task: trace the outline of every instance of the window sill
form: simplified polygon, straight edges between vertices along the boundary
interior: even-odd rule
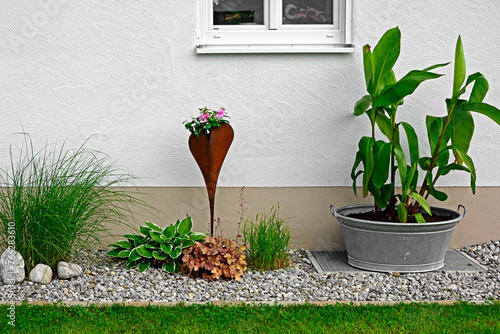
[[[337,45],[311,45],[307,44],[279,45],[263,45],[198,45],[196,49],[196,54],[221,54],[254,53],[353,53],[355,49],[353,45],[335,44]]]

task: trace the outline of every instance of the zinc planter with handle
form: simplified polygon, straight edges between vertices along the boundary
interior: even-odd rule
[[[337,209],[332,204],[331,212],[340,223],[344,242],[348,253],[348,262],[351,266],[370,271],[387,272],[421,272],[437,270],[443,267],[445,255],[451,240],[454,229],[459,222],[465,216],[466,208],[459,204],[457,211],[435,207],[431,207],[433,215],[442,216],[450,216],[451,219],[439,222],[415,223],[400,223],[378,222],[348,217],[352,214],[373,211],[373,205],[359,205],[347,206]],[[459,213],[461,208],[464,213]]]

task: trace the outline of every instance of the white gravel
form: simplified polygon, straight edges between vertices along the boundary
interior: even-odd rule
[[[233,281],[217,281],[211,282],[201,279],[192,279],[180,274],[170,275],[157,268],[151,268],[142,274],[136,269],[126,270],[124,261],[107,256],[104,251],[96,250],[77,254],[73,261],[81,265],[84,272],[82,276],[68,280],[57,279],[46,285],[25,281],[14,286],[0,285],[0,301],[11,300],[13,295],[15,301],[84,301],[125,302],[142,301],[169,302],[250,301],[424,301],[449,300],[484,300],[489,299],[500,300],[500,241],[491,241],[485,244],[466,247],[461,249],[489,269],[481,272],[438,272],[412,274],[366,273],[353,273],[317,274],[302,249],[291,252],[292,263],[289,269],[266,272],[247,271],[239,282]]]

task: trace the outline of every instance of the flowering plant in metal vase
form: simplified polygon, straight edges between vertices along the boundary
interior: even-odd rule
[[[183,123],[188,130],[198,138],[199,138],[201,132],[202,133],[209,136],[212,129],[218,127],[224,123],[230,124],[228,120],[226,120],[230,117],[226,114],[225,108],[221,108],[214,110],[205,107],[203,108],[199,108],[200,113],[197,117],[192,116],[187,119]]]
[[[214,236],[214,211],[215,195],[218,177],[224,160],[232,142],[234,137],[234,132],[227,119],[228,117],[224,108],[220,108],[216,110],[206,108],[199,108],[200,114],[196,117],[192,116],[184,122],[185,126],[191,133],[188,142],[190,150],[200,169],[205,181],[209,200],[210,212],[210,234]]]

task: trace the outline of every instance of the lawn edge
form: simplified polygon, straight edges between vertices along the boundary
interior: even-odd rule
[[[78,306],[88,307],[92,306],[101,307],[110,307],[115,305],[139,307],[157,306],[168,307],[173,307],[181,305],[189,306],[192,305],[198,305],[229,306],[274,306],[278,305],[285,306],[310,305],[318,306],[343,305],[364,306],[368,305],[385,306],[392,306],[400,304],[428,304],[451,305],[466,302],[469,304],[478,305],[491,304],[499,302],[499,300],[476,300],[472,301],[454,300],[445,300],[443,301],[283,301],[279,302],[275,301],[224,301],[202,302],[103,302],[99,301],[95,302],[77,301],[60,301],[56,302],[48,301],[38,301],[26,302],[17,301],[12,303],[9,301],[0,301],[0,307],[4,305],[16,305],[14,306],[29,305],[41,306],[43,305]]]

